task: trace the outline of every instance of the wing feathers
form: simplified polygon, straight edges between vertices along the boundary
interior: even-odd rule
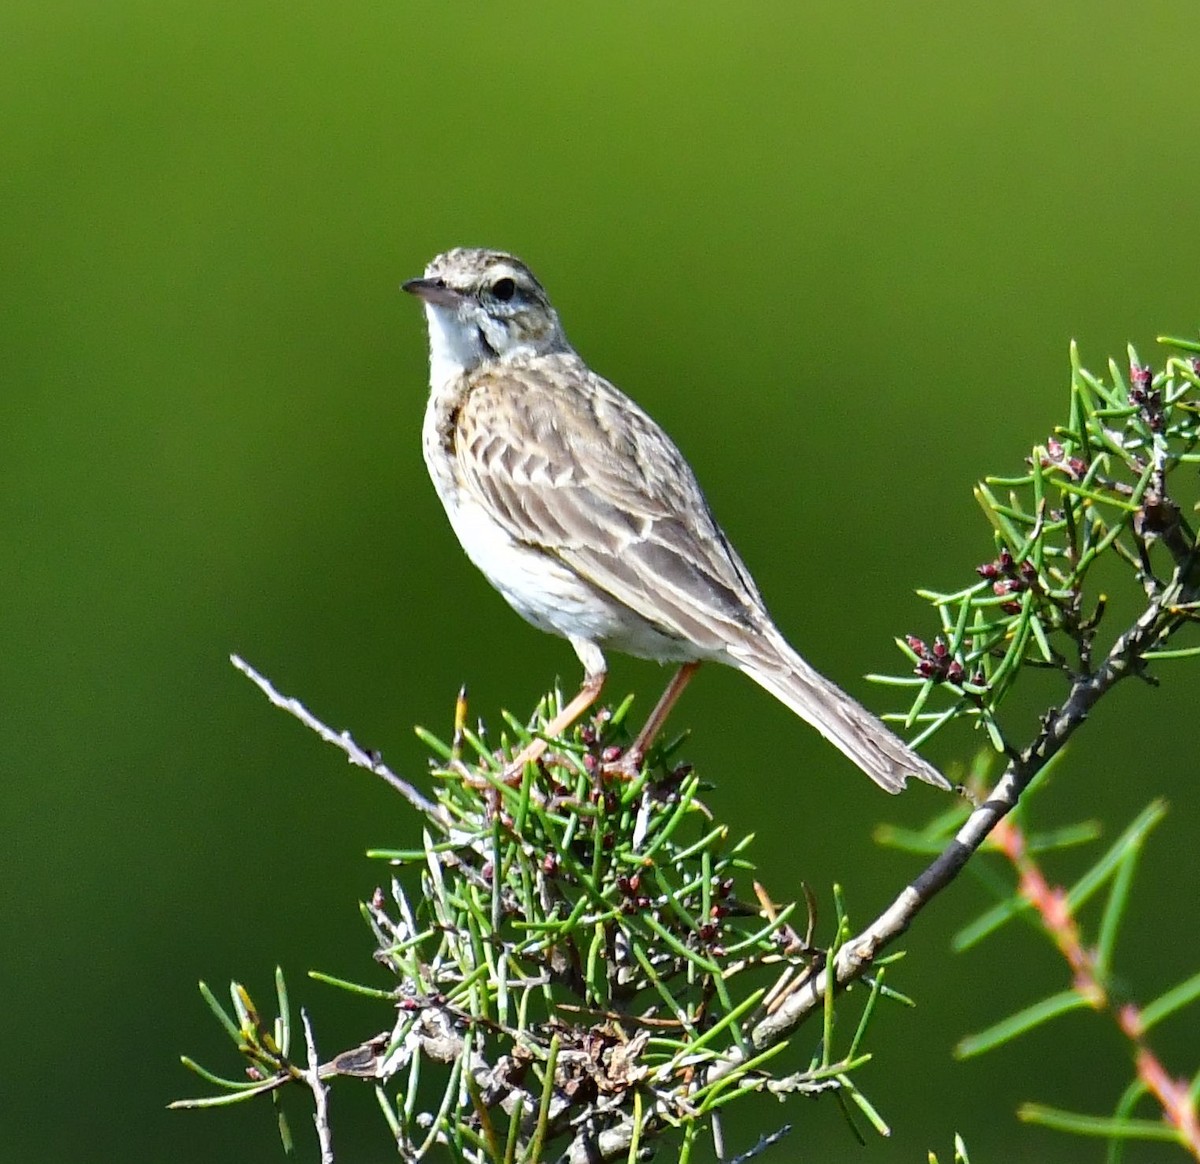
[[[756,588],[712,516],[697,482],[679,451],[656,423],[569,352],[531,366],[514,366],[473,375],[457,418],[455,453],[463,482],[512,537],[562,559],[592,584],[675,638],[691,639],[704,650],[720,650],[730,625],[750,629],[766,618]]]

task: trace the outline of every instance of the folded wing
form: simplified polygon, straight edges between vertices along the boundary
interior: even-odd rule
[[[769,623],[753,580],[713,517],[692,471],[672,441],[646,413],[572,354],[566,354],[476,375],[456,419],[455,453],[463,481],[510,535],[560,559],[586,580],[673,637],[689,640],[706,651],[720,652],[732,629],[757,629]]]

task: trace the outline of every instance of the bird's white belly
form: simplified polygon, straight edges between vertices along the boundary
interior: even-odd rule
[[[441,496],[453,530],[471,561],[524,619],[541,630],[571,639],[582,640],[631,655],[663,661],[690,661],[699,657],[696,646],[667,635],[637,613],[589,584],[553,556],[513,540],[500,524],[470,498],[460,505],[458,496]]]

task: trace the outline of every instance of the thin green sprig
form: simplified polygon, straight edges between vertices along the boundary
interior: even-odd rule
[[[834,1053],[833,996],[827,999],[822,1047],[806,1069],[784,1068],[788,1040],[755,1050],[747,1034],[773,1005],[803,986],[828,957],[792,929],[795,905],[774,906],[751,881],[750,838],[733,839],[702,802],[700,775],[673,759],[674,745],[655,751],[632,779],[615,763],[625,743],[626,702],[614,714],[604,710],[552,745],[516,784],[502,778],[512,754],[543,735],[561,700],[548,696],[527,726],[508,716],[504,738],[494,745],[483,725],[468,726],[465,698],[459,695],[451,742],[419,732],[434,757],[434,795],[421,846],[372,848],[391,875],[361,908],[388,986],[313,972],[321,982],[391,1006],[391,1030],[322,1064],[321,1078],[354,1075],[375,1078],[381,1111],[403,1158],[417,1160],[437,1148],[472,1164],[514,1164],[596,1142],[608,1130],[641,1147],[674,1128],[689,1130],[716,1120],[720,1110],[750,1093],[835,1093],[883,1135],[887,1126],[852,1078],[871,1056],[863,1050],[879,1000],[909,1001],[883,985],[882,960],[846,1051]],[[204,988],[213,1012],[254,1073],[250,1084],[196,1068],[224,1096],[194,1103],[229,1102],[307,1078],[287,1060],[287,994],[279,977],[280,1020],[265,1026],[243,988],[234,984],[232,1015]],[[837,890],[832,953],[852,933],[842,896]]]
[[[1013,754],[999,712],[1023,670],[1034,667],[1058,671],[1069,685],[1092,668],[1107,600],[1096,569],[1104,562],[1120,563],[1138,588],[1153,596],[1162,594],[1181,563],[1195,558],[1195,538],[1169,480],[1175,471],[1200,459],[1200,361],[1173,355],[1155,373],[1129,348],[1129,378],[1112,362],[1105,380],[1084,369],[1072,344],[1068,419],[1027,456],[1025,473],[988,477],[976,486],[975,497],[992,531],[994,558],[977,566],[978,582],[952,591],[919,590],[937,616],[938,630],[932,641],[911,634],[897,643],[913,669],[909,674],[872,674],[872,680],[913,694],[905,709],[885,717],[920,731],[914,742],[921,743],[956,720],[967,720],[984,729],[997,753]],[[1196,645],[1167,650],[1154,643],[1141,655],[1141,663],[1185,659],[1200,653]],[[1163,624],[1162,639],[1198,613],[1187,604],[1180,604],[1176,624]],[[1164,340],[1170,346],[1190,353],[1197,346],[1190,341]]]

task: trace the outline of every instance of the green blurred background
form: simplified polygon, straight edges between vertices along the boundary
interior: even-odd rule
[[[687,4],[576,6],[230,0],[0,3],[0,256],[3,262],[1,460],[7,565],[2,623],[4,830],[0,956],[3,1142],[13,1161],[280,1159],[268,1108],[171,1115],[163,1104],[199,1089],[176,1055],[235,1067],[194,986],[239,976],[265,997],[278,959],[329,1051],[381,1026],[379,1013],[303,979],[307,967],[363,978],[370,947],[355,906],[382,875],[361,854],[368,845],[413,843],[414,813],[266,703],[225,661],[234,649],[407,774],[424,779],[414,722],[446,730],[458,684],[468,682],[474,714],[525,713],[549,682],[578,680],[571,651],[512,616],[459,552],[423,471],[418,444],[427,366],[423,319],[396,285],[453,244],[505,246],[531,261],[587,359],[634,395],[677,437],[785,630],[812,661],[878,707],[887,696],[856,677],[898,665],[891,635],[934,628],[912,588],[961,585],[992,548],[969,487],[985,471],[1009,472],[1063,414],[1070,337],[1094,367],[1161,332],[1195,333],[1200,246],[1193,4]],[[947,938],[984,900],[965,882],[921,918],[898,978],[922,1009],[882,1014],[863,1084],[896,1130],[871,1159],[915,1162],[962,1130],[977,1160],[1097,1160],[1099,1147],[1020,1127],[1011,1111],[1024,1098],[1104,1112],[1130,1077],[1126,1049],[1104,1021],[1081,1015],[980,1061],[952,1061],[956,1038],[1068,983],[1045,944],[1016,930],[965,958],[948,953]],[[757,832],[763,877],[778,898],[841,881],[862,921],[915,869],[869,840],[877,821],[919,822],[941,802],[926,789],[889,801],[752,683],[719,668],[700,674],[673,721],[696,728],[686,751],[718,784],[711,803],[737,830]],[[1171,724],[1195,724],[1195,673],[1181,665],[1158,692],[1131,685],[1102,706],[1045,802],[1046,820],[1093,814],[1118,827],[1158,791],[1175,803],[1147,857],[1119,967],[1142,999],[1196,967],[1195,882],[1180,854],[1199,825],[1193,747]],[[763,1107],[728,1130],[735,1151],[788,1118],[799,1128],[772,1159],[864,1160],[831,1103]],[[341,1160],[387,1160],[386,1134],[366,1088],[346,1086],[333,1097]],[[1194,1071],[1200,1024],[1191,1011],[1155,1042],[1173,1071]],[[614,659],[611,688],[649,706],[665,676],[652,665]],[[930,749],[943,764],[970,754],[966,734]],[[311,1159],[302,1104],[292,1120]],[[1130,1160],[1176,1158],[1161,1145]]]

